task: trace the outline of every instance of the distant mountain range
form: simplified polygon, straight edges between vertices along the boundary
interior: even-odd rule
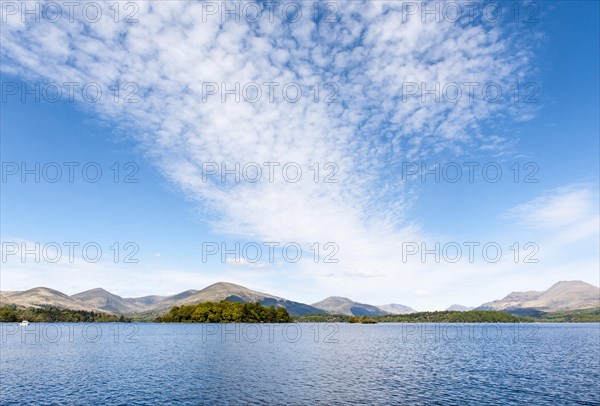
[[[210,301],[215,302],[223,300],[238,302],[259,302],[266,306],[280,306],[285,308],[293,315],[300,315],[326,313],[325,311],[314,307],[275,296],[251,290],[231,283],[219,282],[200,290],[189,290],[170,296],[149,296],[134,298],[124,298],[109,292],[101,288],[96,288],[70,296],[52,289],[41,287],[21,292],[0,292],[0,304],[16,305],[20,307],[33,307],[52,306],[76,310],[101,311],[112,313],[129,314],[151,314],[158,315],[166,313],[174,306],[189,305]]]
[[[454,304],[450,306],[445,310],[452,311],[467,311],[475,309],[475,307],[468,306],[464,306],[459,304]]]
[[[377,305],[378,308],[387,312],[387,313],[394,314],[408,314],[417,312],[418,311],[408,306],[392,303],[394,304]]]
[[[22,307],[35,307],[52,306],[67,309],[93,311],[99,309],[88,305],[61,292],[52,289],[40,287],[20,292],[0,292],[0,303],[4,305],[7,304],[13,304]]]
[[[99,311],[131,315],[137,314],[146,315],[160,315],[166,313],[174,306],[189,305],[210,301],[258,302],[266,306],[278,306],[286,308],[290,314],[297,316],[325,313],[364,316],[413,313],[417,311],[402,304],[373,305],[355,302],[348,298],[333,296],[311,305],[295,302],[276,296],[251,290],[242,286],[220,281],[201,290],[189,290],[170,296],[148,296],[133,298],[124,298],[100,288],[93,289],[70,296],[58,291],[43,287],[34,288],[26,291],[0,291],[0,305],[14,305],[22,308],[51,306],[75,310]],[[545,312],[586,309],[600,306],[600,288],[581,281],[563,281],[557,283],[545,291],[514,292],[502,299],[483,304],[475,309],[482,310],[499,310],[522,315]],[[446,310],[467,311],[474,308],[454,304]]]
[[[536,291],[512,292],[501,300],[497,300],[483,304],[476,309],[481,310],[497,310],[523,314],[523,310],[530,309],[546,312],[552,312],[570,310],[577,310],[596,307],[600,306],[600,288],[582,281],[560,281],[544,291]]]
[[[223,300],[235,302],[258,302],[266,306],[280,306],[286,308],[290,314],[299,315],[326,313],[322,310],[302,303],[292,301],[279,297],[251,290],[242,286],[225,282],[219,282],[200,290],[189,290],[170,296],[149,296],[137,298],[123,298],[100,288],[89,290],[72,296],[72,298],[81,302],[88,306],[107,312],[129,314],[143,313],[162,314],[167,313],[173,306],[191,305],[203,302],[217,302]]]
[[[333,296],[325,299],[312,305],[329,313],[336,314],[341,314],[359,316],[372,316],[389,314],[387,312],[375,306],[367,304],[358,303],[343,297]]]

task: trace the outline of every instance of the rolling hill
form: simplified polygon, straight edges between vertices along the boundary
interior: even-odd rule
[[[203,302],[217,302],[223,300],[238,302],[258,302],[265,306],[285,307],[291,315],[298,316],[313,314],[338,314],[352,316],[373,316],[391,314],[408,314],[416,312],[412,308],[398,304],[390,304],[378,306],[355,302],[347,298],[337,296],[333,296],[312,305],[296,302],[280,297],[256,291],[232,283],[218,282],[200,290],[187,290],[171,296],[148,296],[132,298],[125,298],[112,293],[102,288],[96,288],[69,296],[56,290],[43,287],[39,287],[23,291],[0,291],[0,305],[12,305],[22,308],[32,307],[36,308],[49,306],[67,309],[93,311],[150,317],[165,314],[174,306],[191,305]],[[482,304],[476,310],[497,310],[525,316],[536,317],[543,313],[571,311],[596,308],[600,307],[600,288],[581,281],[560,281],[544,291],[513,292],[502,299]],[[447,310],[465,311],[471,308],[459,305],[452,305]]]
[[[268,307],[272,305],[286,308],[291,315],[319,314],[325,312],[312,306],[249,289],[239,285],[220,281],[201,290],[189,290],[170,296],[147,296],[135,298],[124,298],[100,288],[92,289],[70,296],[52,289],[44,288],[37,288],[21,292],[0,292],[0,304],[5,305],[15,305],[21,307],[34,307],[51,306],[76,310],[99,311],[131,315],[140,314],[154,316],[166,313],[174,306],[191,305],[203,302],[218,302],[222,300],[227,300],[237,302],[258,302]]]
[[[448,311],[469,311],[474,309],[475,307],[470,306],[466,306],[458,304],[454,304],[445,309]]]
[[[3,305],[15,305],[22,308],[26,308],[31,307],[36,308],[50,306],[67,309],[78,310],[95,311],[99,309],[77,299],[55,290],[43,287],[38,287],[29,290],[18,292],[0,292],[0,303]]]
[[[377,307],[372,305],[355,302],[347,298],[336,296],[331,296],[319,302],[312,304],[312,306],[332,314],[340,314],[356,316],[372,316],[389,314],[387,312]]]
[[[551,312],[575,310],[594,308],[600,306],[600,288],[582,281],[560,281],[544,291],[513,292],[502,299],[482,304],[477,310],[491,310],[514,311],[529,309],[547,312]]]
[[[388,304],[384,305],[377,305],[378,308],[388,313],[393,314],[408,314],[417,312],[418,311],[414,309],[408,306],[407,306],[400,304]]]
[[[117,295],[111,293],[101,288],[96,288],[70,296],[70,297],[84,303],[89,306],[97,309],[111,313],[117,313],[128,314],[143,311],[160,301],[162,298],[158,296],[141,298],[123,298]]]
[[[267,307],[272,305],[286,308],[290,314],[299,316],[308,314],[323,313],[323,311],[309,305],[292,301],[279,297],[252,290],[242,286],[231,283],[223,282],[218,282],[199,291],[186,291],[176,295],[167,297],[150,307],[148,310],[161,314],[166,312],[174,306],[189,305],[205,302],[217,302],[223,300],[238,302],[258,302]]]

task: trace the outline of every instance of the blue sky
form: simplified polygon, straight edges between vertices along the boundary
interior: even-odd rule
[[[173,293],[225,280],[299,301],[312,302],[338,294],[369,303],[403,303],[418,309],[444,308],[454,303],[477,305],[516,290],[542,290],[559,280],[581,279],[598,285],[599,34],[597,2],[538,3],[537,23],[425,23],[414,19],[403,22],[399,5],[337,3],[340,21],[332,25],[302,17],[297,23],[230,21],[224,24],[212,16],[202,23],[202,6],[174,3],[140,4],[137,24],[116,23],[107,17],[98,22],[20,23],[20,15],[3,15],[2,54],[2,242],[23,244],[77,242],[96,242],[103,250],[102,260],[93,264],[79,258],[55,263],[12,254],[2,261],[1,290],[21,290],[45,285],[71,294],[99,286],[124,296]],[[473,101],[450,102],[402,98],[403,84],[412,83],[494,82],[508,94],[514,81],[537,86],[536,103]],[[304,173],[300,182],[221,182],[214,176],[204,183],[200,172],[206,162],[229,163],[298,162]],[[206,96],[206,83],[262,83],[299,84],[309,96],[295,103],[262,99],[257,103],[221,101],[220,94]],[[223,261],[216,255],[202,261],[202,243],[259,243],[296,243],[303,248],[303,260],[290,264],[277,249],[273,261]],[[472,264],[463,257],[458,263],[414,255],[404,262],[402,252],[408,242],[427,245],[495,242],[504,250],[498,263],[489,263],[477,255]],[[34,100],[7,86],[70,82],[98,83],[105,90],[100,102]],[[445,165],[449,162],[499,166],[503,172],[499,182],[486,181],[479,168],[470,183],[466,171],[457,183],[403,176],[408,164]],[[36,164],[79,162],[72,184],[65,171],[57,184],[8,174],[12,162],[33,168]],[[139,103],[115,103],[108,89],[116,80],[139,85]],[[314,183],[310,166],[314,162],[337,164],[339,183]],[[335,242],[337,263],[313,263],[311,246]],[[535,263],[514,262],[512,247],[515,242],[539,246]],[[135,243],[137,264],[113,259],[113,243]],[[80,168],[90,161],[104,171],[96,184],[84,180]],[[323,103],[330,82],[336,83],[338,103]],[[123,183],[123,176],[135,169],[135,183]],[[321,90],[318,103],[309,87],[316,82]],[[115,161],[120,168],[119,182],[113,182]],[[523,182],[535,168],[536,183]],[[513,181],[516,166],[520,169],[518,182]]]

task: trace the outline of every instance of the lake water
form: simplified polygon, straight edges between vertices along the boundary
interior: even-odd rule
[[[463,404],[587,405],[600,404],[600,324],[380,324],[374,325],[306,323],[279,325],[126,324],[33,323],[26,327],[5,323],[1,327],[0,403],[4,405],[39,404],[285,404],[296,405],[373,404],[378,405]]]

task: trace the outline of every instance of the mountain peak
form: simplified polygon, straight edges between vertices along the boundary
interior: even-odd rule
[[[212,284],[201,290],[205,291],[211,289],[232,289],[249,290],[251,290],[243,286],[228,282],[221,281]]]
[[[119,296],[104,289],[105,288],[98,287],[75,294],[70,297],[78,299],[88,298],[91,297],[114,298],[120,300],[124,300]]]
[[[45,287],[37,287],[24,291],[11,293],[9,296],[5,296],[2,300],[8,303],[23,307],[33,307],[52,306],[60,308],[79,310],[93,310],[95,309],[82,302],[63,293],[53,289]]]
[[[473,308],[475,307],[461,305],[459,304],[454,304],[445,309],[448,311],[467,311],[475,309]]]
[[[387,314],[387,312],[375,306],[356,302],[344,297],[336,296],[332,296],[311,305],[332,314],[341,314],[359,316],[370,316]]]
[[[22,292],[16,293],[19,295],[29,295],[33,294],[44,295],[54,295],[62,297],[69,297],[69,296],[57,290],[45,287],[36,287]]]
[[[557,282],[548,289],[549,290],[557,288],[574,287],[594,287],[594,285],[588,283],[580,280],[572,280],[570,281],[561,281]]]
[[[377,307],[384,311],[388,313],[395,314],[408,314],[417,312],[417,310],[405,305],[393,303],[389,304],[381,305],[377,305]]]
[[[354,301],[346,297],[338,296],[330,296],[323,300],[335,300],[349,302],[354,302]]]
[[[483,304],[479,309],[503,310],[508,309],[534,309],[544,311],[551,311],[574,310],[596,307],[600,306],[600,289],[594,285],[578,280],[573,281],[559,281],[546,290],[542,291],[513,292],[502,299]]]
[[[90,289],[76,294],[71,296],[73,296],[80,295],[86,293],[96,293],[111,294],[111,295],[113,294],[103,288],[99,287],[96,288]]]

